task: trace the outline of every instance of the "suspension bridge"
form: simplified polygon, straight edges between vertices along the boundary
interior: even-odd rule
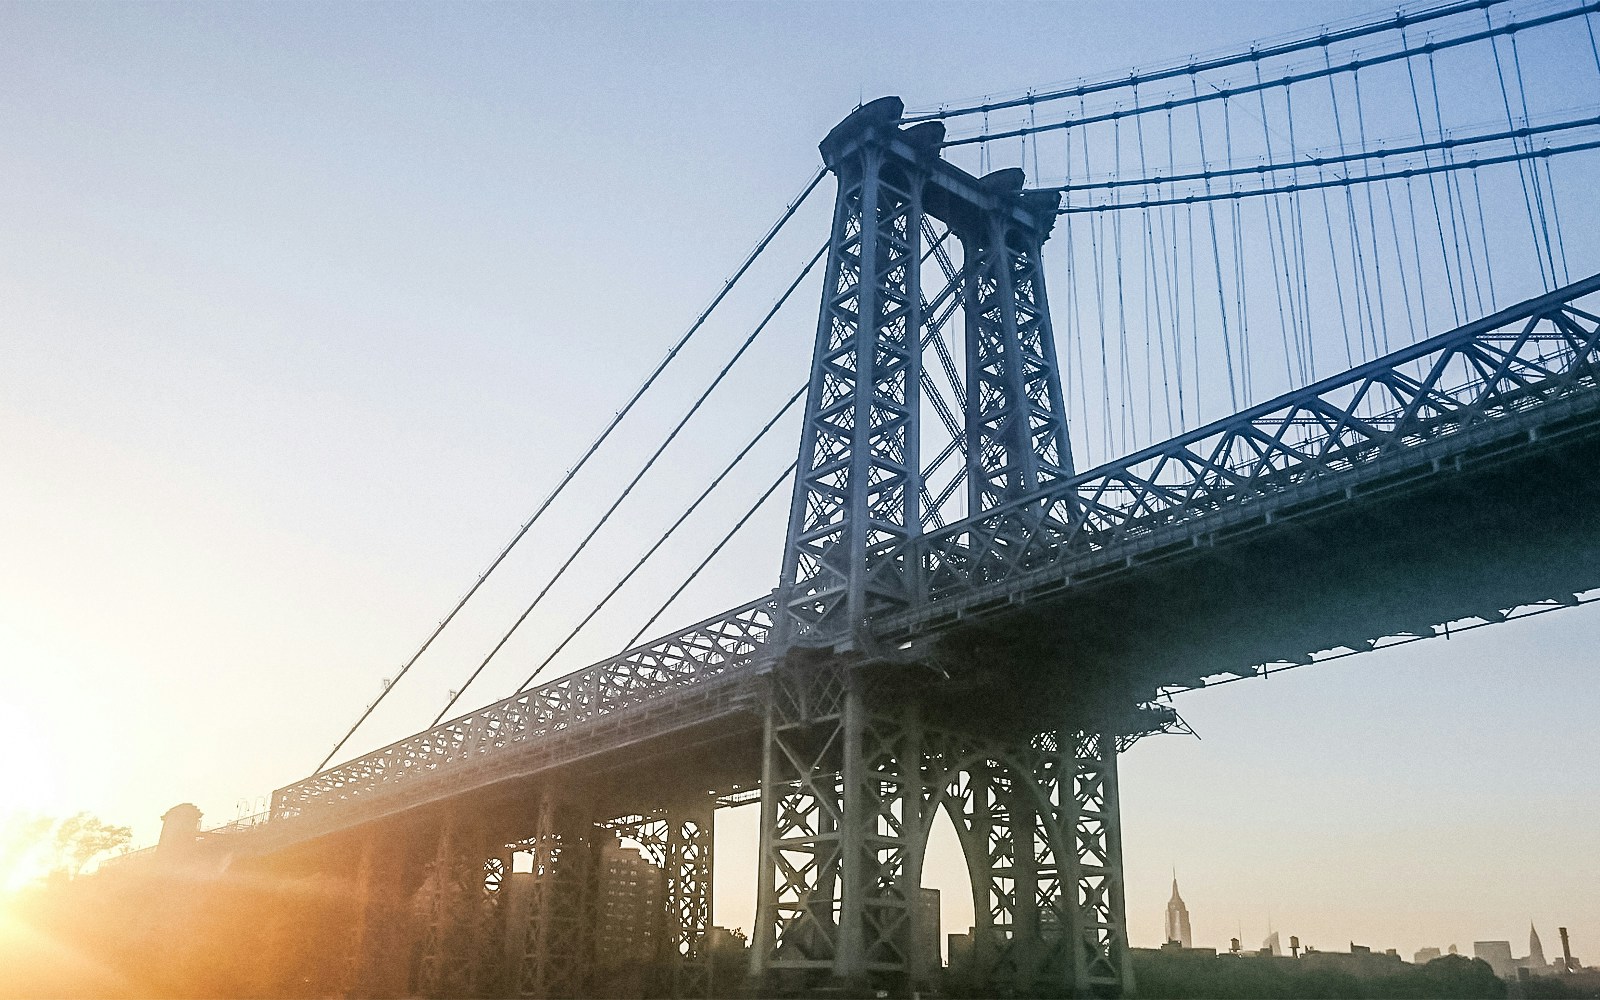
[[[1228,54],[979,103],[909,110],[890,96],[857,107],[821,141],[822,169],[395,678],[397,685],[618,429],[774,239],[830,176],[837,188],[829,236],[427,728],[381,749],[341,758],[375,702],[311,775],[274,791],[267,821],[205,842],[232,870],[338,887],[274,904],[276,935],[292,938],[280,988],[356,994],[580,996],[593,986],[598,845],[620,834],[643,845],[661,870],[660,993],[707,996],[713,809],[759,801],[761,822],[751,989],[774,996],[830,989],[911,991],[936,982],[917,939],[923,854],[940,811],[954,823],[974,889],[974,980],[985,994],[1117,996],[1130,992],[1116,759],[1137,738],[1183,729],[1176,693],[1572,606],[1600,589],[1600,318],[1592,184],[1600,144],[1600,3],[1472,1],[1417,6]],[[801,288],[820,297],[811,370],[675,521],[510,696],[458,715],[456,705],[716,390],[742,377],[737,362]],[[751,504],[616,656],[547,680],[544,672],[702,504],[759,456],[758,443],[799,421],[798,457]],[[755,515],[788,493],[789,516],[772,591],[651,640],[646,635]],[[501,890],[518,854],[531,859],[532,900],[513,908]]]

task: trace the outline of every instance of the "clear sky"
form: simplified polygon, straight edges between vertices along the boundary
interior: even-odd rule
[[[817,140],[860,100],[892,93],[922,107],[1172,60],[1363,13],[1364,6],[1310,3],[1053,5],[0,5],[0,723],[12,736],[0,787],[0,811],[93,812],[153,842],[161,812],[187,799],[215,822],[257,809],[271,789],[308,773],[537,503],[815,169]],[[1154,946],[1175,867],[1201,944],[1258,943],[1271,926],[1327,950],[1355,942],[1403,950],[1508,937],[1569,925],[1579,957],[1600,956],[1600,688],[1591,680],[1598,612],[1590,607],[1179,698],[1177,706],[1203,737],[1145,740],[1122,763],[1132,941]],[[647,445],[826,234],[827,185],[626,437],[541,525],[469,615],[401,686],[353,747],[366,750],[422,727],[545,578]],[[578,565],[465,699],[475,705],[507,695],[806,372],[815,293],[795,304],[591,560]],[[570,669],[614,650],[793,454],[791,424],[557,665]],[[768,510],[662,624],[679,625],[764,593],[776,580],[783,511]],[[752,816],[738,810],[719,845],[718,923],[749,923]],[[946,850],[928,878],[947,892],[946,924],[965,925],[964,878]]]

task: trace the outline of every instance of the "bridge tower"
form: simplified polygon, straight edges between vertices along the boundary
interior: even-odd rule
[[[900,125],[901,101],[884,97],[851,113],[820,145],[838,191],[774,627],[785,658],[772,670],[765,713],[759,884],[752,970],[763,993],[831,983],[908,990],[931,975],[918,965],[916,899],[928,834],[940,808],[953,819],[967,860],[977,923],[971,986],[992,993],[1119,996],[1127,981],[1116,771],[1115,732],[994,728],[904,695],[949,672],[913,641],[885,650],[872,642],[871,620],[909,605],[921,567],[904,555],[906,543],[922,532],[927,494],[921,463],[922,356],[940,321],[923,284],[924,266],[952,236],[962,259],[933,302],[958,294],[964,319],[967,507],[971,515],[1011,503],[1072,474],[1072,461],[1041,264],[1041,250],[1055,219],[1059,195],[1026,191],[1018,168],[976,177],[941,159],[942,124]]]

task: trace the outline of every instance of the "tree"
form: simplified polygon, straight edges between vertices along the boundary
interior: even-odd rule
[[[101,855],[127,845],[131,839],[131,828],[123,826],[113,826],[87,813],[80,813],[62,820],[55,826],[54,843],[54,870],[63,872],[70,878],[76,878],[91,861]]]

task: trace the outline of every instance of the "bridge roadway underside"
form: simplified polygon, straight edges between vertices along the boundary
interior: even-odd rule
[[[1452,466],[1365,491],[1316,513],[1231,527],[1229,539],[1200,535],[1191,549],[1094,584],[1076,585],[943,631],[931,658],[952,680],[925,690],[930,721],[978,717],[1009,722],[1020,730],[1083,726],[1166,685],[1196,686],[1206,677],[1275,662],[1308,662],[1311,653],[1346,647],[1363,650],[1374,638],[1433,633],[1433,626],[1476,616],[1493,619],[1506,609],[1552,599],[1567,600],[1600,584],[1600,440],[1587,427],[1583,433],[1551,444],[1522,443],[1507,452],[1459,469]]]
[[[1501,451],[1493,458],[1377,486],[1312,513],[1230,529],[1228,537],[1206,537],[1161,561],[950,623],[889,661],[862,664],[881,674],[878,697],[921,702],[926,725],[1011,740],[1050,729],[1094,728],[1165,685],[1199,685],[1200,679],[1269,662],[1300,662],[1313,652],[1341,647],[1362,648],[1378,637],[1430,632],[1435,625],[1600,588],[1600,436],[1586,427],[1584,433]],[[594,739],[585,749],[480,783],[466,775],[422,808],[414,798],[334,824],[325,835],[292,836],[296,821],[275,825],[297,845],[268,838],[260,846],[283,862],[297,856],[314,867],[367,833],[397,834],[434,828],[444,814],[468,815],[492,837],[513,843],[531,830],[533,802],[541,790],[576,797],[596,819],[649,811],[675,799],[758,787],[761,770],[763,678],[753,671],[733,679],[741,695],[717,700],[722,709],[693,718],[665,713],[660,727],[635,723],[628,739]],[[797,655],[824,658],[838,654],[810,650]],[[584,747],[582,728],[565,734]]]

